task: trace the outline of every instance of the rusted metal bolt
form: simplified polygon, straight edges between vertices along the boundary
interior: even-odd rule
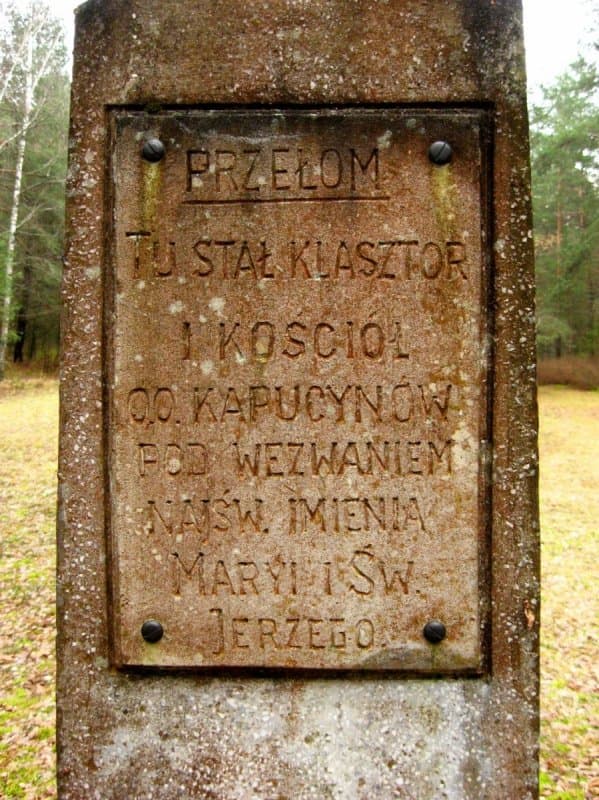
[[[424,637],[432,644],[439,644],[446,636],[446,628],[444,624],[437,620],[431,620],[424,625],[423,633]]]
[[[429,149],[429,159],[435,164],[440,166],[448,164],[451,160],[453,153],[452,148],[448,142],[439,140],[432,143]]]
[[[144,640],[149,643],[157,643],[163,636],[164,631],[161,623],[156,620],[151,619],[144,622],[141,628],[141,633]]]
[[[144,144],[142,150],[142,155],[145,160],[152,163],[159,162],[164,156],[166,151],[163,142],[157,138],[149,138]]]

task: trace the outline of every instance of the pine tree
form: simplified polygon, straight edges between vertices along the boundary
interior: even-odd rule
[[[595,354],[599,348],[599,73],[596,66],[580,58],[552,86],[543,90],[543,102],[531,111],[531,145],[538,296],[538,342],[540,355],[561,355],[566,351],[584,354]]]

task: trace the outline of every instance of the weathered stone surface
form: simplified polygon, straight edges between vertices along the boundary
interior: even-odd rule
[[[333,112],[190,111],[155,114],[115,112],[113,156],[115,293],[109,429],[117,662],[132,665],[195,666],[217,665],[397,669],[439,672],[482,669],[482,616],[488,606],[479,568],[486,555],[486,332],[482,129],[485,113],[353,109]],[[450,165],[433,165],[428,148],[442,137],[451,141],[454,152]],[[142,144],[154,135],[167,144],[167,154],[156,164],[141,158]],[[421,632],[430,619],[441,619],[449,634],[443,643],[432,647]],[[148,618],[160,621],[165,633],[159,644],[144,642],[139,629]]]
[[[533,305],[525,101],[519,4],[458,2],[226,2],[87,3],[78,10],[63,333],[59,605],[60,797],[497,798],[536,797],[537,541]],[[454,151],[449,165],[432,164],[427,151],[434,140],[448,140]],[[437,645],[426,643],[421,630],[431,618],[444,622],[448,637]],[[141,157],[142,145],[153,136],[165,142],[166,156],[153,164]],[[156,643],[144,642],[140,628],[147,619],[160,620],[165,635]],[[194,673],[156,672],[156,668],[194,668]],[[352,670],[325,677],[321,670]]]

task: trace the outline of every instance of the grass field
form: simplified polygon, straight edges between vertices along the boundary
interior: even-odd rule
[[[558,800],[588,800],[599,797],[597,641],[599,556],[599,393],[545,386],[540,393],[541,494],[543,543],[542,686],[541,796]],[[0,384],[0,798],[54,798],[54,539],[55,480],[57,441],[57,386],[52,380],[12,379]]]
[[[45,798],[55,796],[54,778],[54,632],[55,620],[54,599],[56,472],[58,405],[56,381],[30,380],[4,382],[0,387],[0,798]]]
[[[599,651],[598,647],[599,591],[599,392],[582,392],[555,386],[542,388],[540,392],[541,525],[542,535],[542,637],[541,663],[542,685],[541,796],[562,800],[581,800],[599,797]]]

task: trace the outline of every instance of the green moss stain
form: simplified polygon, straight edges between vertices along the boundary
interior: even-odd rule
[[[163,161],[156,163],[151,163],[144,161],[143,164],[142,195],[141,201],[142,221],[144,229],[152,231],[156,229],[157,215],[159,200],[162,192],[163,176]]]
[[[450,164],[442,167],[431,166],[432,173],[431,178],[432,199],[434,204],[436,222],[443,241],[452,241],[455,237],[453,227],[456,203],[456,187],[452,180],[452,169]]]

